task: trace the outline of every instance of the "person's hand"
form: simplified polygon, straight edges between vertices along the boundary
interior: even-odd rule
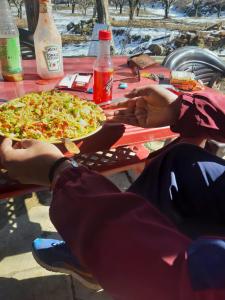
[[[35,140],[26,140],[16,143],[13,147],[12,140],[5,138],[0,146],[0,153],[1,165],[7,170],[10,177],[19,181],[22,183],[44,185],[49,186],[50,183],[48,178],[49,170],[55,161],[63,156],[60,150],[54,145]]]
[[[129,93],[125,95],[129,100],[118,104],[113,108],[119,108],[120,110],[109,111],[107,114],[108,121],[113,122],[125,123],[128,124],[147,128],[148,127],[159,127],[173,125],[176,121],[179,114],[180,102],[177,100],[178,96],[164,88],[157,85],[152,85],[144,87],[135,89]]]

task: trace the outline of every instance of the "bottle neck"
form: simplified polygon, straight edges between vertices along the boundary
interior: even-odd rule
[[[47,14],[51,15],[52,13],[52,5],[49,3],[40,3],[39,6],[39,13],[42,14]]]
[[[99,43],[99,47],[98,58],[101,57],[109,57],[110,55],[110,41],[108,40],[100,40]]]

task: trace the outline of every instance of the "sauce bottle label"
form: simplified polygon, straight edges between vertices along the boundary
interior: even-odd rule
[[[2,67],[2,71],[5,73],[15,74],[23,72],[22,71],[21,55],[20,48],[19,37],[15,37],[13,38],[1,38],[0,41],[0,59]]]
[[[112,96],[113,78],[113,70],[106,71],[100,72],[96,70],[94,70],[94,92],[93,99],[95,103],[99,103],[112,100]]]
[[[44,54],[45,59],[48,69],[48,71],[53,72],[57,72],[61,71],[61,50],[59,46],[57,45],[51,45],[53,46],[49,46],[45,47],[43,52]]]

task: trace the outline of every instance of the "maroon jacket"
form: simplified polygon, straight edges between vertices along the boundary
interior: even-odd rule
[[[76,169],[66,169],[58,180],[54,189],[52,204],[50,210],[50,216],[53,223],[63,238],[83,265],[89,270],[108,293],[116,300],[190,300],[194,299],[225,300],[225,289],[201,291],[193,291],[187,269],[187,250],[192,241],[178,231],[172,223],[152,205],[140,196],[127,192],[121,193],[117,187],[104,177],[82,166]],[[182,105],[179,119],[172,129],[184,136],[207,136],[222,141],[225,137],[225,97],[220,94],[206,92],[192,96],[181,96]]]

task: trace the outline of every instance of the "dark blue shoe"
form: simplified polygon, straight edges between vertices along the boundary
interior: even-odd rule
[[[50,271],[57,272],[65,273],[71,275],[75,278],[81,283],[88,288],[96,290],[102,289],[101,288],[98,283],[94,280],[93,276],[82,267],[77,259],[71,252],[64,241],[57,240],[53,239],[46,239],[38,238],[33,241],[32,246],[32,252],[33,256],[39,265]]]

